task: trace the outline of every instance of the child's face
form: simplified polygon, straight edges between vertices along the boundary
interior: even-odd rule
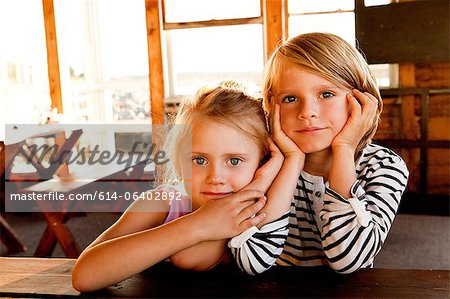
[[[308,154],[317,152],[329,148],[335,136],[342,130],[350,113],[350,109],[346,97],[350,90],[344,89],[321,77],[306,71],[299,67],[284,67],[279,78],[278,83],[274,85],[272,92],[274,101],[280,105],[281,125],[283,130],[299,147],[303,152]]]
[[[254,140],[233,128],[210,119],[206,118],[194,122],[192,129],[192,152],[185,152],[181,154],[181,174],[185,182],[185,188],[192,200],[194,210],[206,202],[207,200],[220,198],[240,190],[252,181],[254,174],[258,167],[261,159],[261,151],[260,147]]]

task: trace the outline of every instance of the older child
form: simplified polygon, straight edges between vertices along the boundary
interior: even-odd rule
[[[284,245],[283,251],[276,261],[276,265],[291,266],[305,266],[328,265],[339,273],[349,273],[361,268],[372,267],[375,256],[379,253],[391,226],[407,183],[408,171],[403,160],[391,150],[371,143],[371,139],[375,133],[382,109],[382,101],[375,81],[364,58],[356,49],[338,36],[322,33],[309,33],[292,38],[277,48],[268,61],[266,68],[264,92],[267,107],[271,109],[274,126],[281,126],[282,132],[274,139],[283,151],[306,155],[304,165],[296,175],[298,180],[291,206],[287,240],[280,238],[278,245]],[[273,264],[274,257],[263,250],[257,250],[252,236],[243,246],[230,246],[241,269],[251,274],[263,272]]]
[[[168,136],[166,149],[172,163],[172,178],[183,182],[187,194],[170,185],[163,185],[153,190],[142,200],[134,202],[119,220],[93,242],[80,256],[73,271],[72,279],[75,289],[86,292],[99,289],[121,281],[167,258],[178,267],[203,271],[214,266],[226,257],[226,241],[256,224],[262,227],[259,233],[272,232],[272,226],[278,226],[286,235],[287,216],[279,218],[289,210],[291,194],[283,195],[279,192],[271,198],[270,211],[258,213],[267,201],[263,195],[281,168],[283,157],[276,146],[269,140],[266,128],[266,117],[261,101],[246,94],[235,84],[229,82],[216,87],[201,90],[193,101],[184,101],[179,109],[175,123]],[[271,159],[260,168],[261,160],[270,150]],[[172,198],[172,202],[144,200],[157,197]],[[272,247],[274,255],[280,255],[282,247]],[[280,181],[280,188],[285,188],[284,179]],[[273,243],[269,234],[265,241]],[[276,219],[280,220],[262,226]]]

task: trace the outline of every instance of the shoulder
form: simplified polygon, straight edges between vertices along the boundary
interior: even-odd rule
[[[161,185],[153,190],[154,196],[160,200],[165,201],[169,207],[167,216],[163,223],[169,222],[182,216],[192,212],[192,207],[191,200],[187,194],[182,186],[168,185]]]
[[[366,146],[363,151],[361,156],[358,161],[356,168],[359,173],[371,173],[390,172],[397,173],[402,176],[406,179],[409,174],[407,167],[403,159],[396,153],[390,149],[373,143]]]
[[[371,143],[365,147],[359,160],[357,164],[359,166],[372,165],[376,164],[395,165],[406,165],[403,159],[396,153],[390,149],[387,148],[380,145],[375,144]]]
[[[168,185],[161,185],[152,189],[138,194],[134,194],[132,199],[134,201],[127,210],[126,212],[168,212],[170,206],[168,201],[160,200],[161,193],[166,192],[173,192],[173,189]]]

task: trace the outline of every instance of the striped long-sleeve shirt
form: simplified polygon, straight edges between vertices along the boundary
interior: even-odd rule
[[[352,198],[348,199],[344,198],[331,189],[322,177],[313,176],[305,172],[301,172],[289,213],[277,220],[262,227],[260,231],[252,236],[247,236],[241,244],[229,244],[237,263],[242,270],[250,274],[261,273],[275,264],[285,266],[305,266],[328,265],[339,273],[350,273],[361,268],[372,267],[374,259],[380,250],[386,238],[398,208],[403,191],[405,190],[409,173],[403,160],[392,151],[378,145],[370,144],[364,150],[356,166],[357,179],[351,189]]]

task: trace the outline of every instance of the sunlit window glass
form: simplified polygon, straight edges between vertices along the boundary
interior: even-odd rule
[[[221,0],[164,0],[165,16],[165,22],[181,22],[200,21],[216,19],[216,20],[223,19],[247,18],[260,16],[260,0],[229,0],[225,1]]]
[[[46,49],[46,42],[43,16],[42,1],[14,0],[16,1],[0,1],[0,119],[0,140],[4,140],[4,123],[42,123],[50,109],[51,102],[49,94]]]
[[[168,74],[170,78],[170,96],[191,94],[206,83],[233,79],[247,82],[254,86],[260,85],[264,66],[262,31],[262,25],[240,25],[238,26],[230,26],[174,30],[166,31],[168,59]]]
[[[306,0],[302,1],[288,1],[289,23],[289,30],[288,34],[290,38],[300,34],[311,32],[326,32],[336,34],[344,39],[352,45],[357,46],[355,31],[355,15],[354,11],[355,7],[353,0],[341,0],[337,1],[321,0]],[[398,65],[392,64],[379,64],[377,65],[369,65],[380,87],[398,87]],[[389,4],[392,0],[365,0],[364,4],[368,6]]]
[[[398,87],[398,77],[399,75],[398,64],[373,64],[368,66],[371,70],[372,74],[376,77],[377,83],[379,87],[385,87],[394,88]]]
[[[324,12],[342,10],[354,10],[354,0],[331,0],[333,1],[327,0],[292,0],[288,2],[288,9],[289,13],[305,13],[320,12]]]
[[[66,117],[71,121],[107,122],[150,122],[147,42],[144,0],[129,1],[125,0],[93,0],[85,1],[55,0],[55,11],[60,62],[62,93]]]
[[[353,12],[348,12],[344,13],[328,13],[322,14],[300,15],[289,16],[289,38],[300,34],[310,32],[326,32],[335,34],[341,37],[353,45],[355,45],[355,17]]]

